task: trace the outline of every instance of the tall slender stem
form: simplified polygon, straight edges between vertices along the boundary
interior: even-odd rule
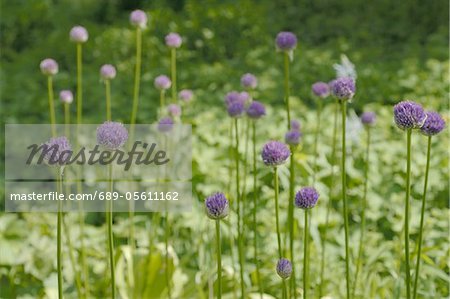
[[[217,264],[217,299],[221,299],[222,287],[222,269],[221,254],[221,250],[220,231],[220,220],[216,220],[216,236]]]
[[[252,133],[253,155],[253,213],[254,235],[254,252],[256,271],[256,276],[258,284],[261,299],[262,299],[263,295],[263,290],[261,278],[260,274],[260,270],[258,256],[258,242],[257,219],[257,195],[258,197],[257,190],[257,173],[256,146],[256,122],[252,120]]]
[[[295,181],[294,183],[295,177],[295,150],[296,148],[292,146],[291,149],[291,156],[289,168],[289,194],[288,215],[289,237],[289,246],[290,256],[292,263],[292,271],[290,283],[290,289],[292,294],[294,298],[297,298],[296,289],[295,269],[294,254],[294,237],[295,239],[294,232],[294,189]]]
[[[346,278],[346,298],[349,299],[351,295],[350,292],[350,284],[349,261],[349,240],[348,234],[349,236],[348,212],[347,208],[346,187],[346,100],[341,100],[342,124],[342,146],[341,173],[342,187],[343,209],[344,226],[345,234],[345,256]]]
[[[286,51],[286,53],[284,53],[284,85],[285,101],[287,116],[288,128],[289,130],[291,126],[290,107],[289,100],[290,96],[289,75],[289,55]]]
[[[240,267],[241,292],[241,298],[245,298],[245,291],[244,270],[244,260],[242,244],[241,216],[240,206],[241,204],[240,192],[239,159],[239,137],[238,124],[238,120],[239,119],[235,118],[235,157],[236,179],[236,187],[237,209],[237,214],[238,246],[238,251]]]
[[[309,211],[310,210],[306,209],[305,208],[304,227],[304,256],[303,283],[303,298],[305,299],[308,297],[309,279],[309,225],[308,227],[309,221],[308,217]]]
[[[58,297],[59,299],[63,298],[63,288],[62,283],[63,285],[62,268],[62,238],[61,234],[62,232],[62,223],[63,219],[62,210],[62,201],[58,200],[57,223],[57,256],[58,290]],[[61,169],[57,167],[57,193],[63,192],[62,191],[61,178],[62,174],[60,174]]]
[[[77,107],[77,123],[80,124],[82,123],[82,94],[83,90],[82,85],[82,45],[81,43],[77,43],[76,47],[77,57]]]
[[[160,117],[162,117],[164,113],[165,103],[165,90],[161,90],[160,93]]]
[[[428,137],[427,157],[424,186],[422,201],[421,214],[419,232],[418,241],[417,239],[418,246],[416,262],[415,277],[414,281],[413,298],[415,299],[417,295],[417,287],[418,285],[421,256],[422,245],[423,233],[424,220],[427,189],[430,162],[431,144],[431,136]]]
[[[317,124],[315,133],[314,142],[313,153],[314,157],[313,168],[313,186],[315,185],[317,176],[317,161],[318,151],[317,151],[319,136],[321,121],[322,103],[322,99],[319,99],[317,110],[317,120],[316,124]]]
[[[56,137],[56,122],[55,117],[54,100],[53,83],[52,76],[47,76],[48,97],[49,103],[49,109],[51,128],[52,136],[55,137]]]
[[[171,48],[171,71],[172,91],[172,103],[176,103],[177,101],[177,84],[176,65],[176,48]]]
[[[326,218],[323,237],[322,240],[321,264],[320,271],[319,299],[323,294],[324,285],[325,285],[323,277],[324,277],[325,264],[326,248],[326,244],[328,229],[329,220],[329,216],[331,208],[332,199],[334,187],[334,183],[335,175],[334,168],[336,160],[336,154],[337,132],[337,125],[339,105],[338,100],[335,100],[334,119],[332,146],[331,160],[330,162],[331,168],[330,189],[329,198],[327,203],[326,214]]]
[[[130,136],[134,138],[134,126],[136,122],[137,113],[138,109],[139,95],[140,84],[141,64],[142,41],[142,33],[141,28],[137,27],[136,30],[136,54],[135,75],[134,82],[133,97],[133,101],[131,117],[130,124]]]
[[[356,264],[355,279],[353,285],[353,298],[356,292],[359,272],[363,264],[363,255],[362,257],[363,250],[363,246],[365,229],[366,221],[365,212],[367,204],[368,175],[370,160],[369,162],[370,146],[370,127],[367,127],[367,133],[366,150],[365,159],[364,180],[364,184],[363,197],[361,203],[361,215],[360,236],[358,250],[357,262]]]
[[[69,126],[70,122],[70,107],[68,103],[64,103],[64,110],[65,128],[65,134],[68,139],[70,139],[69,134],[70,136],[70,130]]]
[[[105,85],[106,103],[106,112],[107,120],[110,121],[111,121],[111,95],[110,82],[109,80],[105,80]]]
[[[287,298],[287,290],[286,283],[285,279],[282,279],[282,298],[285,299]]]
[[[169,258],[169,242],[170,228],[168,216],[168,212],[166,210],[165,215],[166,222],[165,225],[165,265],[166,269],[165,269],[167,293],[169,299],[172,298],[171,293],[171,285],[170,281],[169,264],[170,263]]]
[[[409,217],[410,195],[410,187],[411,165],[411,141],[412,129],[407,129],[407,158],[406,181],[406,186],[405,209],[405,221],[404,225],[405,227],[404,231],[405,241],[405,270],[406,274],[405,279],[407,295],[407,299],[411,298],[410,266],[409,243]]]
[[[275,201],[275,211],[276,223],[277,239],[278,249],[279,259],[283,258],[282,257],[281,238],[279,223],[279,211],[278,213],[279,208],[278,205],[279,191],[278,172],[277,167],[274,167],[274,181]]]
[[[111,284],[111,290],[112,298],[115,299],[115,275],[114,252],[114,246],[112,226],[113,218],[113,203],[112,199],[107,203],[109,204],[107,214],[108,239],[109,255],[110,266]],[[109,191],[112,195],[113,189],[113,170],[112,164],[109,164]]]

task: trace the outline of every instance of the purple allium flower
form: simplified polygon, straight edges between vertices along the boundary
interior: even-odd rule
[[[230,91],[232,92],[228,92],[225,96],[225,103],[227,106],[231,104],[233,102],[241,100],[241,96],[239,92],[235,91]]]
[[[65,136],[60,137],[52,138],[44,144],[44,159],[49,165],[53,165],[58,164],[59,166],[66,165],[72,154],[71,146],[69,142]]]
[[[167,110],[170,116],[174,118],[181,116],[182,111],[180,106],[176,104],[170,104],[167,108]]]
[[[174,122],[172,118],[168,117],[163,117],[165,118],[161,118],[158,123],[158,130],[163,133],[167,133],[167,132],[171,131],[174,125]]]
[[[297,193],[295,197],[295,204],[298,208],[305,209],[309,209],[314,207],[317,203],[319,196],[319,195],[315,188],[311,187],[303,187]]]
[[[178,97],[179,95],[179,99],[185,102],[190,102],[193,98],[193,94],[192,90],[186,89],[184,89],[180,91]]]
[[[432,136],[437,134],[441,132],[445,127],[445,122],[438,112],[428,111],[426,113],[427,116],[425,121],[423,125],[420,129],[423,134],[427,136]]]
[[[208,217],[214,220],[217,220],[225,218],[228,214],[229,210],[229,203],[227,199],[223,193],[221,192],[217,192],[206,198],[205,203],[206,213]]]
[[[245,102],[242,100],[239,100],[232,102],[228,105],[227,110],[230,117],[234,117],[235,118],[240,117],[244,114],[245,110]]]
[[[331,88],[334,96],[338,98],[340,100],[348,100],[352,99],[355,93],[356,89],[355,82],[353,78],[347,77],[342,77],[336,79],[332,81]]]
[[[130,23],[134,26],[138,27],[142,29],[146,27],[147,21],[147,16],[145,12],[141,10],[135,10],[131,12],[130,17]]]
[[[56,61],[50,58],[45,58],[47,59],[42,60],[40,64],[40,68],[42,73],[49,76],[54,75],[58,73],[58,65]]]
[[[116,122],[107,121],[100,125],[97,129],[97,143],[102,146],[110,150],[114,150],[124,145],[128,138],[128,130],[124,127],[122,123]]]
[[[102,66],[100,70],[100,75],[103,80],[110,80],[115,78],[116,76],[116,70],[114,66],[110,64],[106,64]]]
[[[249,93],[245,91],[243,91],[239,93],[240,95],[241,100],[245,102],[243,103],[246,103],[250,101],[251,99],[251,97]]]
[[[254,75],[250,73],[245,73],[241,78],[241,84],[243,88],[250,89],[255,89],[257,86],[257,79]]]
[[[300,143],[300,139],[302,135],[300,131],[298,130],[292,129],[286,133],[285,136],[285,140],[286,144],[293,146],[295,146],[299,144]]]
[[[264,163],[267,166],[273,166],[275,167],[280,165],[286,162],[286,161],[289,157],[291,153],[288,147],[286,144],[276,141],[268,141],[263,147],[261,155]]]
[[[292,130],[296,130],[299,131],[301,127],[300,122],[296,120],[292,120],[291,123],[291,128]]]
[[[295,49],[297,44],[297,37],[291,32],[279,32],[276,38],[276,45],[278,50],[283,51],[291,51]]]
[[[292,266],[291,262],[287,259],[286,258],[282,258],[278,260],[276,268],[277,274],[283,279],[287,279],[291,276],[292,272]]]
[[[246,112],[249,117],[253,119],[257,119],[265,115],[266,115],[266,111],[265,107],[261,102],[257,101],[252,101],[247,109],[247,111]]]
[[[154,86],[160,90],[166,90],[170,88],[172,83],[170,79],[166,76],[165,75],[161,75],[157,77],[156,77],[154,81]]]
[[[362,124],[369,126],[371,126],[375,124],[376,118],[376,114],[373,112],[368,111],[370,112],[365,112],[361,115],[360,119],[361,119]]]
[[[88,40],[89,34],[88,36],[88,32],[84,27],[80,26],[74,26],[70,31],[70,40],[77,43],[84,43]]]
[[[326,98],[330,93],[330,88],[328,84],[324,82],[317,82],[312,85],[312,92],[317,96],[322,98]]]
[[[182,42],[182,40],[181,36],[177,33],[168,33],[170,34],[166,35],[165,40],[166,45],[170,48],[178,48],[181,46]]]
[[[422,127],[425,121],[427,116],[423,109],[423,108],[420,104],[410,101],[402,101],[394,106],[394,119],[397,126],[401,129],[417,129]]]
[[[64,104],[69,104],[73,102],[73,95],[71,91],[69,90],[62,90],[59,95],[61,102],[66,103]]]

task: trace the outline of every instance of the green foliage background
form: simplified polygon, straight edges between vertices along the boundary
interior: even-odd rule
[[[329,81],[336,75],[332,67],[344,52],[355,65],[358,73],[357,95],[350,107],[357,113],[372,109],[378,113],[378,124],[373,130],[373,152],[370,164],[368,231],[365,254],[366,264],[361,276],[366,288],[357,295],[364,298],[399,298],[403,296],[402,239],[404,168],[404,134],[393,126],[391,105],[405,98],[416,100],[427,108],[439,111],[449,120],[448,1],[388,1],[331,0],[303,1],[231,1],[209,0],[200,1],[52,0],[7,1],[1,0],[1,79],[2,118],[5,123],[45,123],[48,119],[46,82],[39,69],[40,60],[47,57],[57,59],[61,71],[55,78],[55,90],[75,89],[75,48],[67,35],[72,25],[81,24],[89,30],[90,38],[84,50],[84,114],[86,123],[98,123],[104,120],[104,91],[98,74],[101,64],[111,63],[117,66],[118,76],[113,82],[113,118],[128,123],[131,107],[134,58],[134,31],[128,23],[129,12],[136,8],[144,9],[152,15],[149,27],[144,34],[142,88],[138,121],[142,123],[155,122],[158,93],[152,85],[156,75],[169,73],[169,54],[163,38],[170,31],[180,32],[184,42],[178,56],[179,88],[189,88],[195,91],[195,101],[186,110],[187,119],[194,127],[194,192],[196,204],[192,213],[179,215],[174,223],[173,247],[175,251],[173,277],[179,298],[206,298],[214,277],[213,225],[202,213],[202,199],[213,191],[228,190],[228,123],[223,104],[224,93],[239,88],[239,77],[247,71],[256,74],[260,84],[254,96],[269,106],[267,118],[258,122],[258,148],[268,139],[282,139],[284,123],[281,56],[275,52],[274,39],[279,30],[289,30],[297,33],[299,44],[292,66],[293,116],[301,120],[304,137],[297,161],[298,187],[308,184],[311,175],[313,135],[316,123],[315,100],[310,94],[310,85],[318,80]],[[0,296],[28,298],[52,297],[55,293],[55,217],[51,214],[1,214],[0,219]],[[449,215],[448,130],[434,138],[430,177],[420,294],[424,298],[443,298],[449,295],[449,268],[448,219]],[[326,201],[334,200],[326,274],[328,295],[335,297],[343,297],[343,222],[338,188],[330,195],[332,110],[331,100],[323,114],[319,151],[319,192],[324,195],[313,213],[312,228],[313,239],[311,271],[313,287],[317,288],[320,259],[320,240],[325,220]],[[260,257],[266,293],[278,298],[280,294],[279,281],[274,272],[276,254],[273,218],[272,181],[268,170],[259,165],[260,193],[257,230],[261,237],[264,250]],[[102,214],[89,214],[86,235],[93,292],[100,298],[107,296],[109,282],[104,276],[106,256]],[[352,253],[355,258],[359,233],[359,201],[362,191],[364,132],[356,129],[353,135],[348,172]],[[143,267],[150,259],[160,263],[164,252],[162,247],[149,254],[145,249],[149,241],[149,215],[138,215],[136,222],[138,241],[142,251],[137,252],[141,283],[154,291],[149,293],[156,298],[165,292],[161,273],[146,273],[157,270]],[[417,237],[426,143],[425,137],[415,134],[413,140],[412,244]],[[116,215],[115,229],[118,252],[118,278],[126,277],[126,215]],[[229,254],[237,252],[229,242],[224,242],[225,292],[231,298],[238,279]],[[65,264],[66,295],[74,297],[73,274],[68,259]],[[75,247],[79,248],[76,215],[67,215],[68,221],[74,223],[71,232]],[[281,168],[282,200],[287,198],[288,173],[286,168]],[[249,248],[247,258],[248,282],[255,279],[253,258]],[[231,218],[224,226],[224,238],[229,240],[236,222]],[[302,251],[301,223],[303,215],[296,210],[299,225],[297,251]],[[62,123],[62,106],[60,111],[56,118]],[[247,196],[251,196],[249,176]],[[4,191],[1,186],[2,204]]]

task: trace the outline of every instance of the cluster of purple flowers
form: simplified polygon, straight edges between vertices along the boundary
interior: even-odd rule
[[[291,128],[285,135],[285,143],[291,146],[295,146],[299,145],[302,134],[300,130],[300,122],[296,120],[292,120],[294,121],[291,121]]]
[[[426,112],[421,105],[415,102],[406,100],[399,103],[394,106],[394,120],[396,124],[400,129],[405,130],[420,129],[421,133],[425,135],[430,136],[435,135],[442,131],[445,127],[445,122],[440,115],[436,112],[430,111]]]

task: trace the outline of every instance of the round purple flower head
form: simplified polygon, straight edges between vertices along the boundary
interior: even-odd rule
[[[300,122],[296,120],[292,120],[291,123],[291,128],[292,130],[296,130],[299,131],[301,127]]]
[[[283,279],[287,279],[291,276],[292,272],[292,266],[291,262],[287,259],[286,258],[282,258],[278,260],[276,268],[277,274]]]
[[[264,145],[262,151],[261,155],[264,163],[267,166],[273,166],[275,167],[280,165],[286,162],[290,155],[291,154],[289,149],[286,145],[286,144],[276,141],[270,141]]]
[[[363,125],[370,126],[374,125],[376,120],[376,114],[373,112],[364,112],[361,116],[360,118]]]
[[[145,12],[141,10],[135,10],[131,12],[130,17],[130,23],[134,26],[138,27],[142,29],[146,27],[147,21],[147,16]]]
[[[182,40],[181,36],[177,33],[168,33],[170,34],[166,35],[165,40],[166,45],[170,48],[178,48],[181,46],[182,42]]]
[[[44,156],[44,160],[51,166],[57,164],[56,166],[61,166],[66,165],[72,154],[71,146],[69,142],[65,136],[60,137],[52,138],[44,144],[44,149],[47,149]]]
[[[58,73],[58,65],[56,61],[50,58],[45,58],[47,59],[42,60],[40,64],[40,68],[42,73],[45,75],[49,76],[54,75]]]
[[[324,82],[317,82],[312,85],[312,91],[314,94],[315,95],[322,98],[326,98],[330,93],[330,88],[328,84]]]
[[[62,90],[59,95],[60,99],[62,103],[69,104],[73,102],[73,95],[71,91],[69,90]]]
[[[100,70],[100,75],[103,80],[110,80],[115,78],[116,76],[116,70],[114,66],[110,64],[106,64],[102,66]]]
[[[186,89],[184,89],[180,91],[178,97],[179,95],[179,99],[185,102],[190,102],[193,98],[193,94],[192,90]]]
[[[225,103],[227,106],[229,105],[233,102],[241,100],[241,94],[239,92],[235,91],[230,91],[232,92],[228,92],[225,96]]]
[[[167,110],[170,116],[175,118],[181,116],[182,111],[180,106],[176,104],[170,104],[167,108]]]
[[[291,51],[295,49],[297,44],[297,37],[291,32],[279,32],[276,38],[276,46],[278,50],[283,51]]]
[[[228,105],[227,110],[230,117],[236,118],[240,117],[244,114],[245,110],[245,101],[244,101],[241,99],[238,100],[233,102],[232,102]]]
[[[255,89],[257,86],[257,79],[254,75],[250,73],[245,73],[241,78],[241,84],[243,88],[250,89]]]
[[[88,40],[89,34],[88,36],[88,32],[84,27],[80,26],[74,26],[70,31],[70,40],[73,42],[80,43],[84,43]]]
[[[156,77],[154,81],[154,86],[160,90],[166,90],[170,88],[172,83],[170,79],[166,76],[165,75],[161,75],[157,77]]]
[[[285,140],[286,144],[293,146],[297,146],[300,142],[300,139],[302,135],[300,131],[298,130],[292,129],[286,133],[285,136]]]
[[[128,130],[124,127],[122,123],[116,122],[107,121],[100,125],[97,129],[97,143],[102,146],[110,150],[115,150],[119,148],[124,145],[128,138]]]
[[[350,77],[343,77],[332,80],[331,87],[333,95],[339,99],[340,100],[351,100],[355,94],[356,88],[354,79]]]
[[[422,127],[425,121],[427,116],[423,109],[423,108],[420,104],[410,101],[402,101],[394,106],[394,120],[397,126],[401,129],[417,129]]]
[[[222,192],[218,192],[206,198],[205,203],[206,213],[208,217],[214,220],[219,220],[224,218],[228,215],[229,209],[229,203],[227,199],[223,193]]]
[[[318,201],[319,195],[315,188],[311,187],[303,187],[297,193],[295,197],[295,204],[298,208],[305,209],[309,209],[314,207]]]
[[[163,117],[165,118],[161,118],[158,123],[158,131],[160,131],[162,133],[166,133],[172,130],[172,129],[174,125],[174,121],[169,117]]]
[[[243,103],[246,103],[250,101],[251,99],[251,97],[249,93],[245,91],[239,93],[240,95],[241,100],[245,102]]]
[[[252,101],[247,109],[246,113],[250,118],[255,119],[261,118],[262,116],[266,115],[266,112],[265,107],[261,102],[257,101]]]
[[[427,117],[423,125],[420,130],[421,130],[421,133],[427,136],[432,136],[437,134],[441,132],[445,127],[445,122],[441,116],[436,112],[429,111],[427,112],[426,113]]]

